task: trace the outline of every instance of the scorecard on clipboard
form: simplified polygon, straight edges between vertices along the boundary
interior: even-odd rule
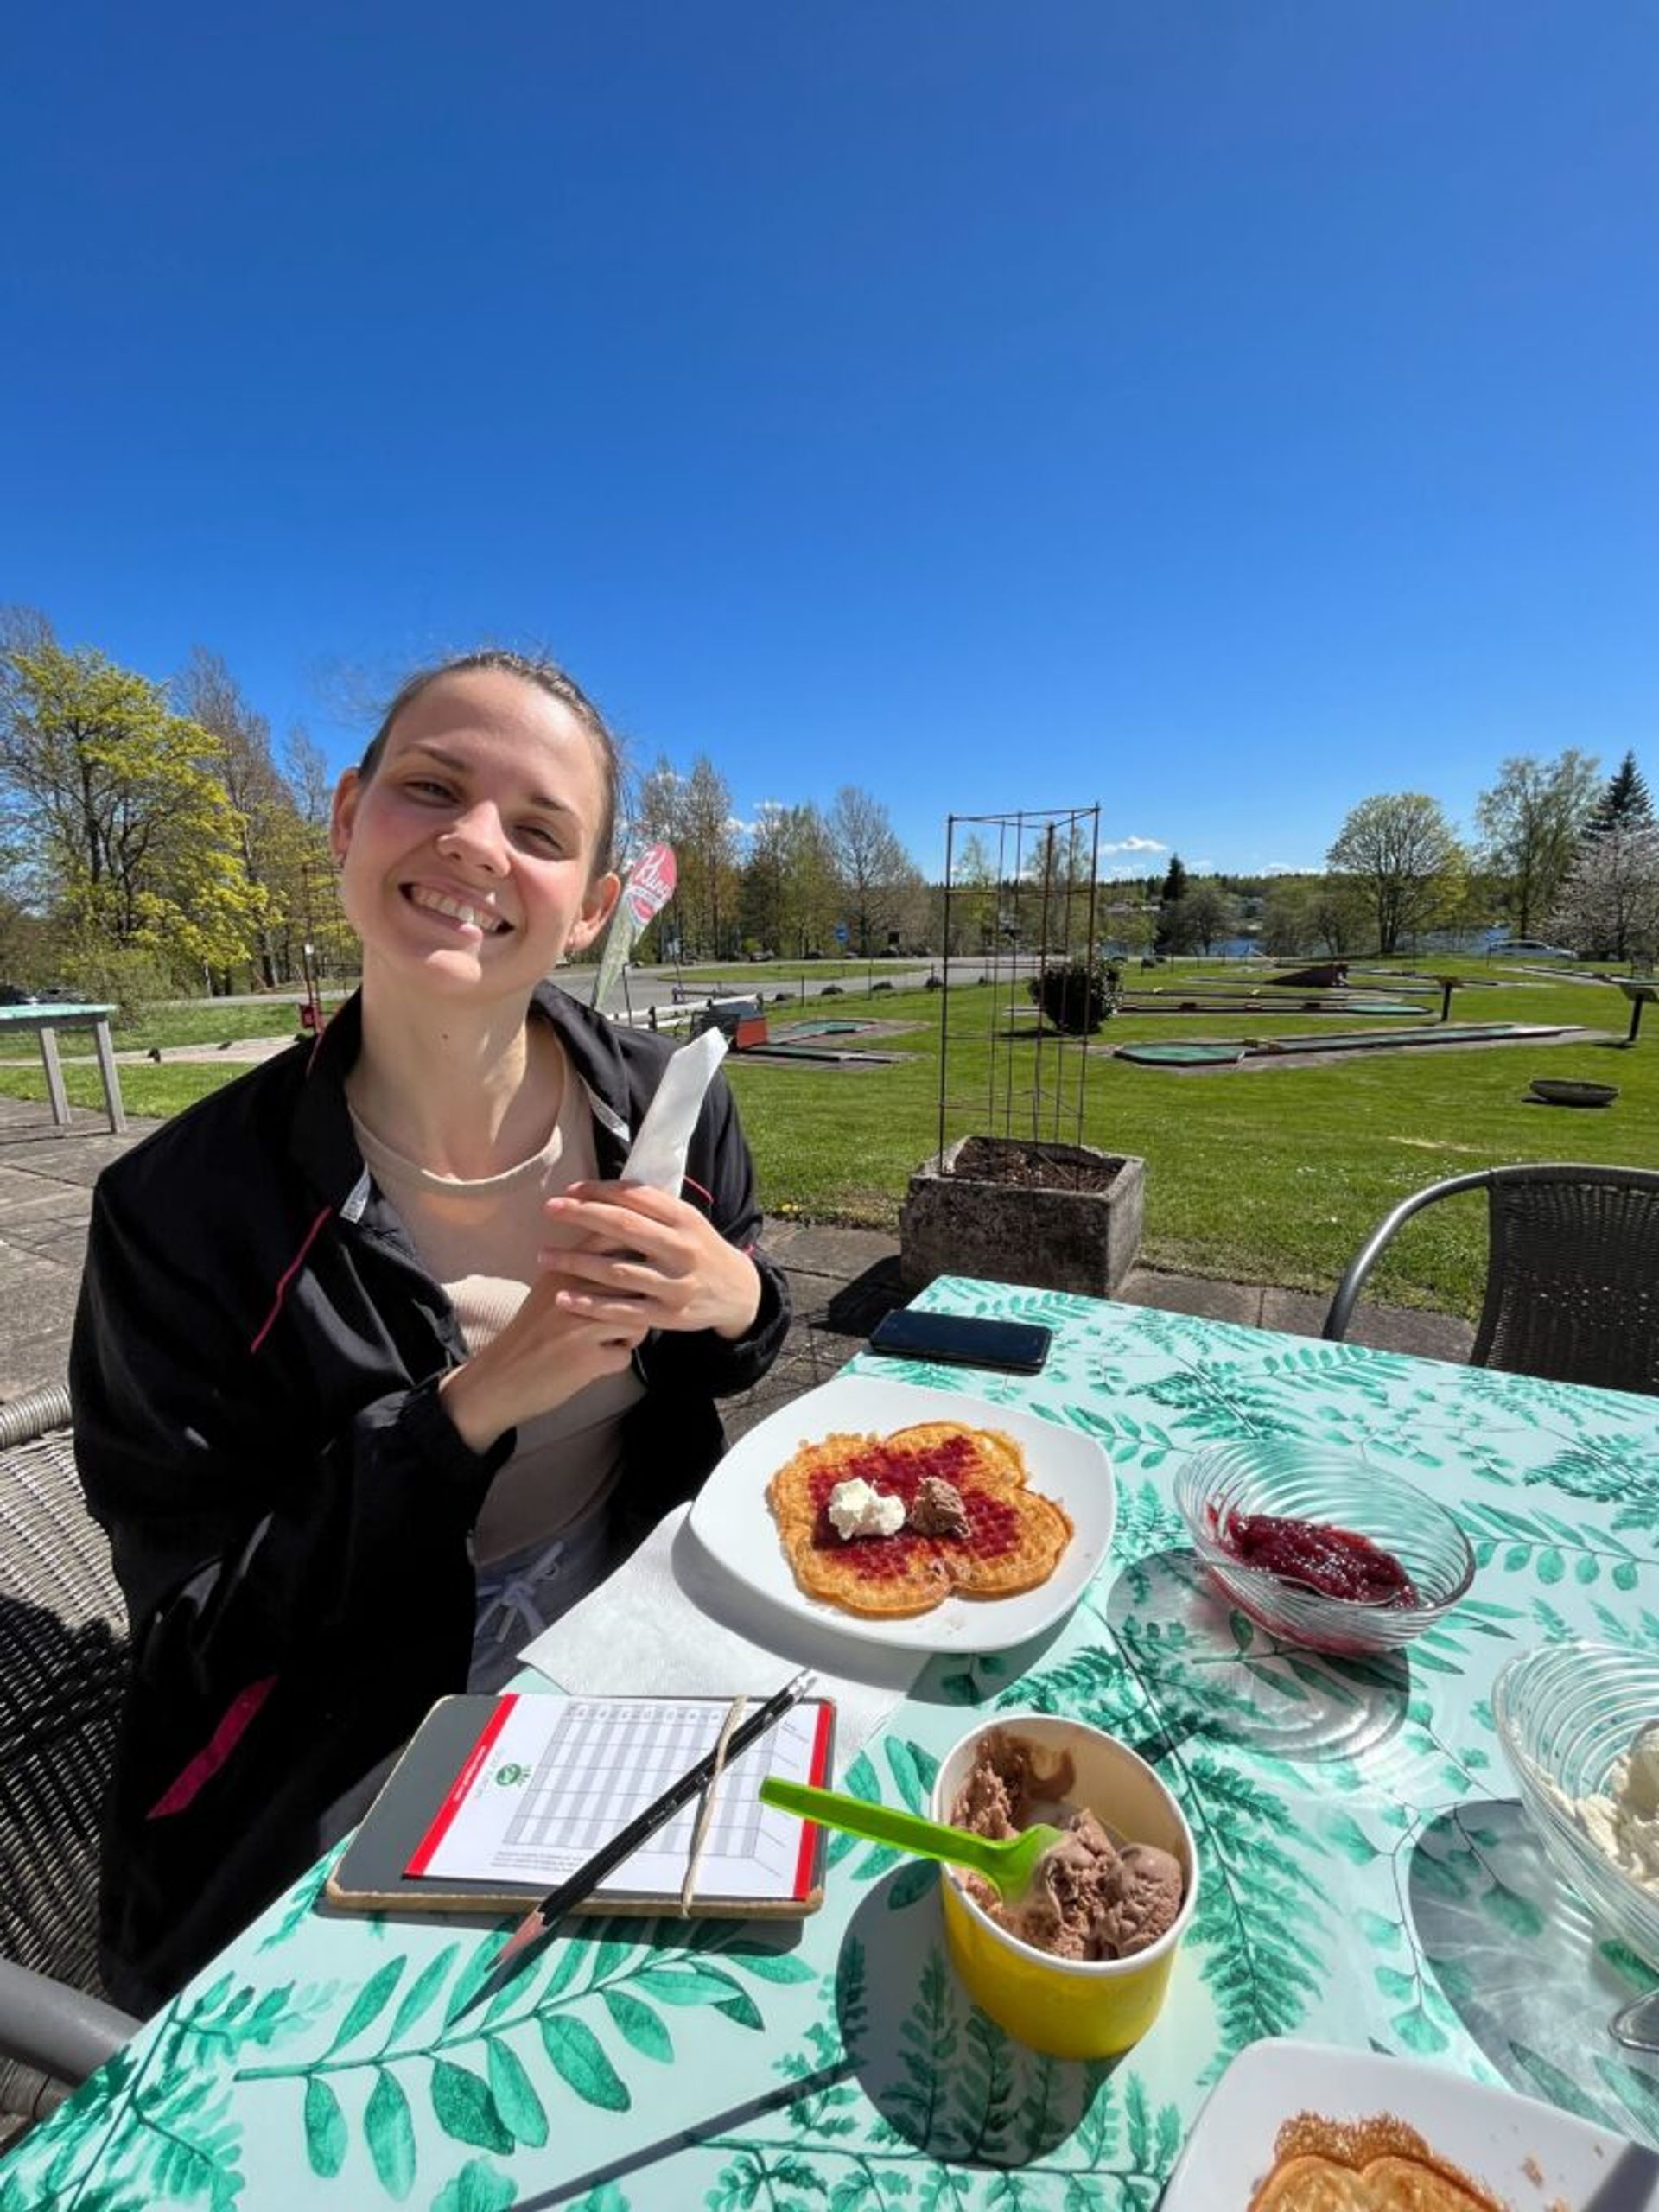
[[[732,1709],[728,1698],[577,1698],[510,1692],[499,1696],[455,1696],[439,1701],[410,1744],[326,1885],[329,1903],[344,1910],[501,1912],[535,1902],[570,1875],[710,1749]],[[758,1786],[768,1776],[823,1784],[831,1774],[835,1708],[829,1700],[805,1698],[720,1774],[707,1808],[694,1802],[613,1872],[576,1912],[795,1918],[818,1909],[823,1895],[825,1832],[760,1803]]]

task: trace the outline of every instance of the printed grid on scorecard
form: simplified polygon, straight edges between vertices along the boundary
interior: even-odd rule
[[[731,1707],[726,1700],[557,1699],[507,1696],[486,1731],[410,1870],[426,1876],[561,1881],[574,1872],[712,1749]],[[829,1709],[804,1701],[729,1765],[717,1786],[696,1872],[697,1897],[779,1902],[800,1895],[804,1857],[800,1821],[760,1804],[758,1784],[768,1774],[801,1781],[822,1780],[827,1764]],[[598,1894],[678,1896],[701,1802],[695,1800],[602,1883]]]

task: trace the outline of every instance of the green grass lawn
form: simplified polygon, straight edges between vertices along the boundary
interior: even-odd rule
[[[1177,1270],[1327,1292],[1367,1231],[1397,1198],[1435,1179],[1499,1162],[1569,1158],[1659,1167],[1659,1014],[1632,1052],[1592,1043],[1428,1050],[1338,1062],[1182,1076],[1090,1052],[1083,1093],[1083,1141],[1147,1160],[1145,1259]],[[939,996],[863,993],[849,988],[824,1013],[917,1023],[911,1034],[870,1039],[871,1048],[906,1054],[897,1065],[854,1071],[736,1060],[731,1069],[769,1211],[893,1230],[909,1175],[937,1147],[939,1110]],[[1074,1136],[1078,1053],[1046,1039],[1039,1049],[1030,1033],[1007,1042],[1007,995],[974,985],[950,990],[949,1136],[975,1132]],[[1406,1230],[1373,1281],[1379,1299],[1468,1313],[1477,1305],[1484,1235],[1478,1199],[1432,1211]],[[1572,1021],[1624,1037],[1630,1012],[1622,993],[1547,979],[1459,993],[1452,1020]],[[1197,1037],[1264,1037],[1387,1025],[1240,1009],[1235,1013],[1119,1016],[1103,1031],[1099,1044]],[[169,1115],[239,1071],[208,1064],[123,1066],[123,1090],[133,1115]],[[1575,1110],[1528,1103],[1528,1082],[1537,1073],[1617,1082],[1623,1095],[1610,1109]],[[196,1041],[217,1043],[232,1018],[238,1034],[282,1033],[293,1025],[294,1008],[212,1009]],[[0,1068],[0,1093],[44,1099],[39,1066]],[[74,1061],[65,1071],[74,1102],[96,1108],[101,1097],[92,1064]],[[1212,969],[1158,972],[1160,984],[1215,980]],[[1469,961],[1453,964],[1472,977],[1497,972]],[[155,1041],[180,1044],[169,1015]],[[118,1044],[152,1041],[144,1033],[119,1033]],[[781,1027],[794,1013],[781,1005],[769,1010]]]

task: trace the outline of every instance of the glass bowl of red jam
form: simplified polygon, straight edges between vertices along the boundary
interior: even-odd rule
[[[1176,1479],[1176,1500],[1203,1563],[1230,1602],[1268,1633],[1307,1649],[1351,1656],[1382,1653],[1403,1646],[1445,1614],[1468,1591],[1474,1574],[1474,1556],[1459,1524],[1445,1507],[1389,1471],[1325,1448],[1274,1440],[1220,1446],[1188,1461]]]

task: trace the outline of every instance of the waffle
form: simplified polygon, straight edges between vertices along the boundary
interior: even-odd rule
[[[1305,2112],[1287,2122],[1279,2131],[1274,2168],[1250,2200],[1249,2212],[1503,2212],[1477,2182],[1441,2160],[1414,2130],[1392,2114],[1383,2113],[1357,2120],[1336,2120]]]
[[[1489,2196],[1474,2194],[1443,2172],[1409,2157],[1383,2156],[1357,2169],[1320,2156],[1297,2157],[1280,2165],[1251,2202],[1249,2212],[1496,2212]]]
[[[933,1421],[882,1435],[841,1433],[802,1446],[772,1478],[766,1495],[796,1580],[805,1594],[865,1617],[900,1618],[930,1611],[952,1592],[984,1599],[1009,1596],[1039,1586],[1052,1574],[1072,1535],[1072,1523],[1059,1506],[1028,1487],[1023,1456],[1017,1444],[1001,1432]],[[828,1518],[827,1498],[837,1483],[861,1478],[883,1494],[899,1496],[908,1510],[923,1479],[931,1474],[950,1483],[962,1497],[970,1523],[967,1536],[925,1535],[906,1526],[893,1536],[841,1538]]]

